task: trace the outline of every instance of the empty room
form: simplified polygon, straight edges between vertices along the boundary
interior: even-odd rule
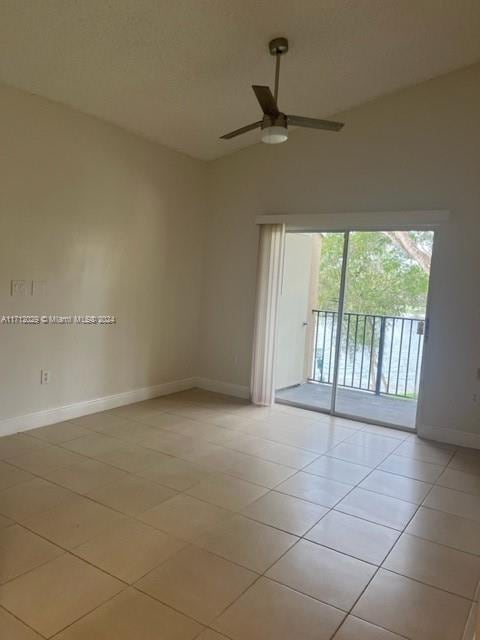
[[[0,639],[15,640],[480,640],[480,37],[480,5],[477,0],[71,0],[0,0],[0,391]]]

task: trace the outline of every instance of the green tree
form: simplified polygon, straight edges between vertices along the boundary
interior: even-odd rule
[[[345,307],[345,312],[351,312],[380,315],[424,315],[428,286],[428,276],[433,239],[433,232],[413,232],[354,232],[350,233]],[[318,309],[337,311],[343,252],[343,234],[322,234],[319,274]]]

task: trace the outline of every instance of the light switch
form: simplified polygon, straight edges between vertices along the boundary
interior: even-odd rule
[[[11,280],[11,296],[27,296],[30,291],[30,281],[24,280]]]
[[[32,283],[31,292],[32,296],[42,296],[46,295],[47,287],[47,281],[43,280],[33,280]]]

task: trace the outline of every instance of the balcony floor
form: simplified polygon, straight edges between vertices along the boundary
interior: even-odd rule
[[[383,395],[377,396],[372,393],[342,387],[338,387],[336,407],[337,412],[380,423],[386,423],[414,429],[415,424],[417,401],[413,399],[406,399]],[[299,405],[314,409],[329,410],[332,385],[308,382],[297,386],[276,391],[276,402]]]

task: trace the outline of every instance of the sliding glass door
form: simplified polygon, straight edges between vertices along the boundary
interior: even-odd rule
[[[311,237],[317,244],[317,252],[310,265],[310,292],[303,326],[307,327],[304,343],[305,376],[300,380],[292,379],[277,392],[277,400],[309,408],[381,424],[412,428],[415,424],[424,341],[428,325],[426,314],[433,236],[432,231],[349,231],[342,233],[290,234],[303,237],[303,260]],[[283,335],[278,348],[280,359],[287,336],[285,317],[292,315],[292,299],[287,292],[298,287],[299,270],[294,268],[301,247],[287,249],[285,268],[286,297],[283,301]]]
[[[344,298],[335,407],[337,413],[381,423],[414,428],[426,325],[427,302],[433,237],[432,231],[355,231],[349,233],[349,248],[346,263]]]

